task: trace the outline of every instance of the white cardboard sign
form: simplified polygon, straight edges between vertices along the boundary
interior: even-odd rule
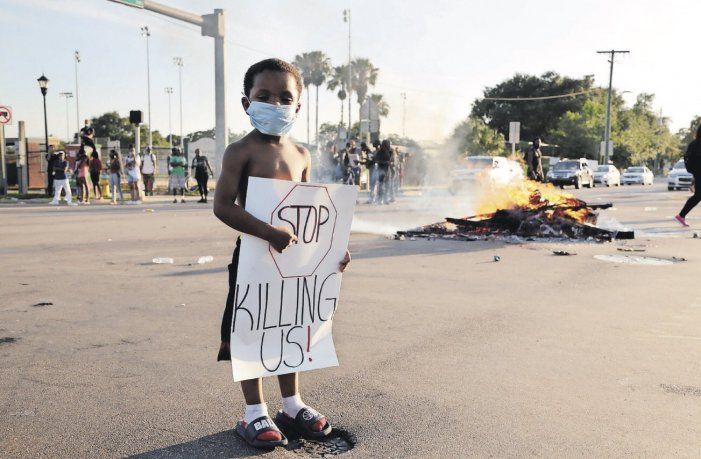
[[[317,369],[338,365],[332,337],[332,321],[338,306],[342,275],[339,271],[339,264],[344,257],[348,242],[357,193],[356,186],[306,183],[251,177],[248,182],[246,210],[257,218],[271,224],[290,228],[299,240],[280,254],[264,240],[248,235],[242,236],[232,319],[231,344],[232,370],[235,381]]]

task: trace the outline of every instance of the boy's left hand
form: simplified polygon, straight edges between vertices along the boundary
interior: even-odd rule
[[[351,260],[351,256],[348,250],[347,249],[344,257],[342,261],[340,262],[339,267],[340,272],[344,272]]]

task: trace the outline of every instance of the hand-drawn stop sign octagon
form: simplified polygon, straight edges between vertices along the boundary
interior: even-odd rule
[[[270,246],[269,248],[272,258],[282,278],[313,276],[316,270],[331,250],[337,215],[337,211],[325,186],[317,185],[306,185],[298,184],[284,197],[271,214],[271,225],[291,228],[298,240],[280,254]]]

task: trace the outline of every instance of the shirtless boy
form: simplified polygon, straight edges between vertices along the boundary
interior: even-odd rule
[[[254,217],[245,211],[247,183],[250,176],[305,182],[310,181],[311,165],[310,153],[304,148],[295,144],[286,137],[301,107],[299,102],[303,83],[298,70],[290,64],[278,59],[266,59],[251,66],[244,77],[244,95],[241,102],[255,129],[240,140],[228,146],[223,157],[221,174],[217,184],[213,209],[216,216],[234,230],[266,240],[278,253],[284,250],[297,239],[288,228],[273,226]],[[300,396],[297,372],[278,376],[283,408],[276,416],[275,422],[269,417],[262,390],[261,378],[240,382],[246,405],[243,419],[237,423],[236,431],[250,445],[260,448],[270,448],[287,445],[287,439],[278,428],[276,423],[299,432],[309,438],[323,438],[331,432],[331,426],[325,417],[304,403]],[[230,360],[230,338],[240,241],[238,239],[229,268],[229,292],[221,328],[221,344],[217,360]],[[343,271],[351,259],[348,252],[338,268]]]

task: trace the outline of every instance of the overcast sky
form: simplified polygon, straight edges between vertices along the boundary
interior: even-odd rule
[[[402,92],[406,93],[406,134],[417,139],[440,141],[469,113],[471,103],[486,86],[491,86],[519,72],[539,74],[551,70],[573,77],[594,74],[598,85],[608,84],[608,60],[594,51],[611,48],[632,50],[630,55],[618,58],[614,74],[614,87],[633,92],[624,96],[630,104],[639,92],[656,93],[655,108],[671,119],[674,130],[687,125],[695,114],[701,114],[699,87],[700,73],[696,61],[701,3],[697,0],[593,0],[565,1],[353,0],[160,0],[166,4],[201,14],[223,7],[226,13],[229,120],[233,131],[249,130],[250,124],[239,103],[243,74],[248,66],[261,59],[274,56],[289,60],[304,51],[323,50],[336,66],[347,61],[347,26],[342,19],[342,9],[351,7],[353,57],[368,57],[380,70],[378,85],[371,91],[383,94],[391,105],[390,117],[383,121],[383,133],[402,133]],[[92,117],[114,109],[127,116],[129,109],[146,109],[146,50],[138,27],[148,25],[151,30],[152,125],[162,132],[168,131],[168,105],[164,87],[173,86],[173,129],[177,134],[177,70],[171,61],[174,56],[184,57],[184,132],[214,127],[213,39],[201,36],[197,28],[160,15],[102,0],[0,0],[0,21],[4,43],[0,48],[0,105],[12,105],[16,119],[26,120],[28,136],[44,135],[41,97],[36,80],[43,72],[51,80],[47,101],[50,134],[66,137],[66,103],[58,92],[75,90],[73,51],[79,49],[82,59],[79,68],[81,118]],[[320,122],[340,120],[340,102],[332,92],[320,92]],[[304,110],[291,135],[306,141],[306,120]],[[75,130],[75,98],[68,107],[71,133]],[[15,136],[16,124],[6,134]]]

